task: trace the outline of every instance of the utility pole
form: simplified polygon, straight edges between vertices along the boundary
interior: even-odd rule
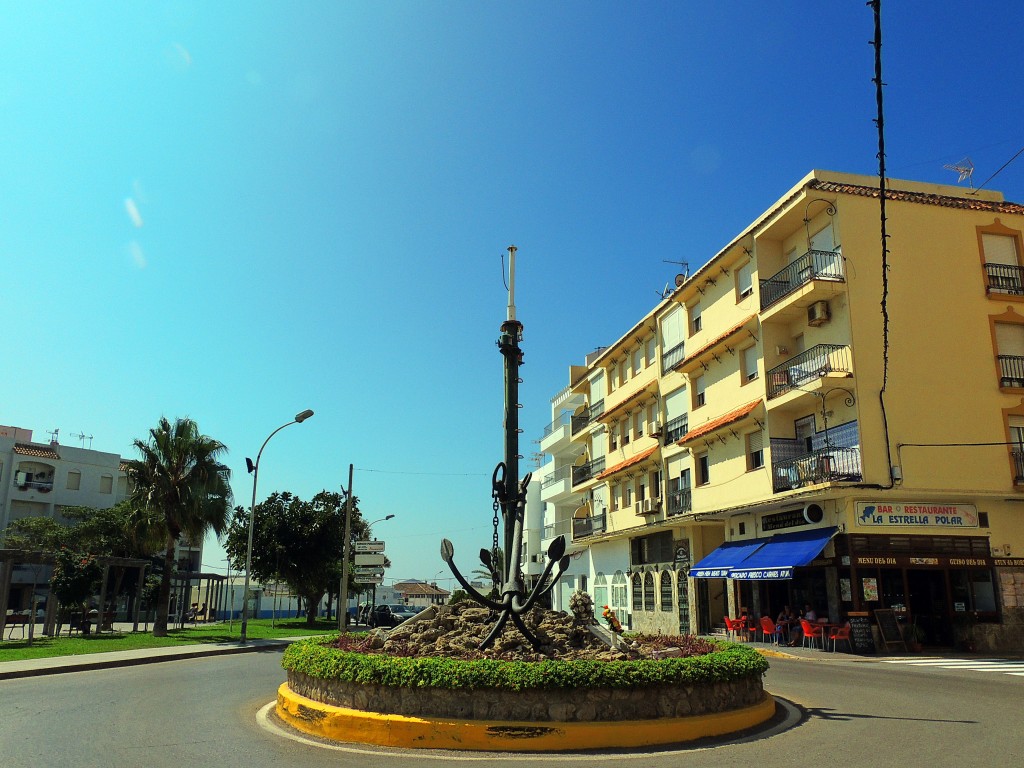
[[[342,573],[339,587],[338,612],[339,631],[344,634],[347,630],[347,616],[348,582],[350,538],[351,513],[353,494],[353,465],[349,464],[348,487],[345,505],[345,516],[342,563]]]

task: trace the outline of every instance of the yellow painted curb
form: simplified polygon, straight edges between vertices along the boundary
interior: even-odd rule
[[[775,714],[775,700],[766,693],[764,699],[755,706],[728,712],[689,717],[613,722],[562,722],[542,724],[530,722],[490,722],[486,721],[425,718],[368,712],[323,704],[297,694],[284,683],[279,687],[276,711],[285,722],[306,733],[332,740],[402,748],[535,752],[573,751],[590,749],[639,747],[679,743],[738,732],[765,722]]]

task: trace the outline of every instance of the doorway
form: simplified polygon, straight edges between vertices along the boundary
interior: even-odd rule
[[[910,569],[906,570],[908,604],[910,619],[923,633],[924,644],[949,646],[953,644],[952,630],[948,610],[948,595],[945,575],[945,571],[925,569],[917,570]]]

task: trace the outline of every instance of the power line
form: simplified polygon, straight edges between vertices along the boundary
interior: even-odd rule
[[[453,473],[404,471],[364,468],[356,467],[355,471],[403,475],[432,476],[449,476],[472,477],[488,477],[487,473]]]

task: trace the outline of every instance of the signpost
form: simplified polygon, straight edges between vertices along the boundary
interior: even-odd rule
[[[380,540],[373,540],[371,541],[358,541],[354,543],[354,552],[358,554],[372,553],[377,554],[382,554],[385,550],[385,542]]]
[[[354,562],[355,566],[378,566],[382,567],[385,565],[386,561],[384,554],[356,554],[354,557]]]

